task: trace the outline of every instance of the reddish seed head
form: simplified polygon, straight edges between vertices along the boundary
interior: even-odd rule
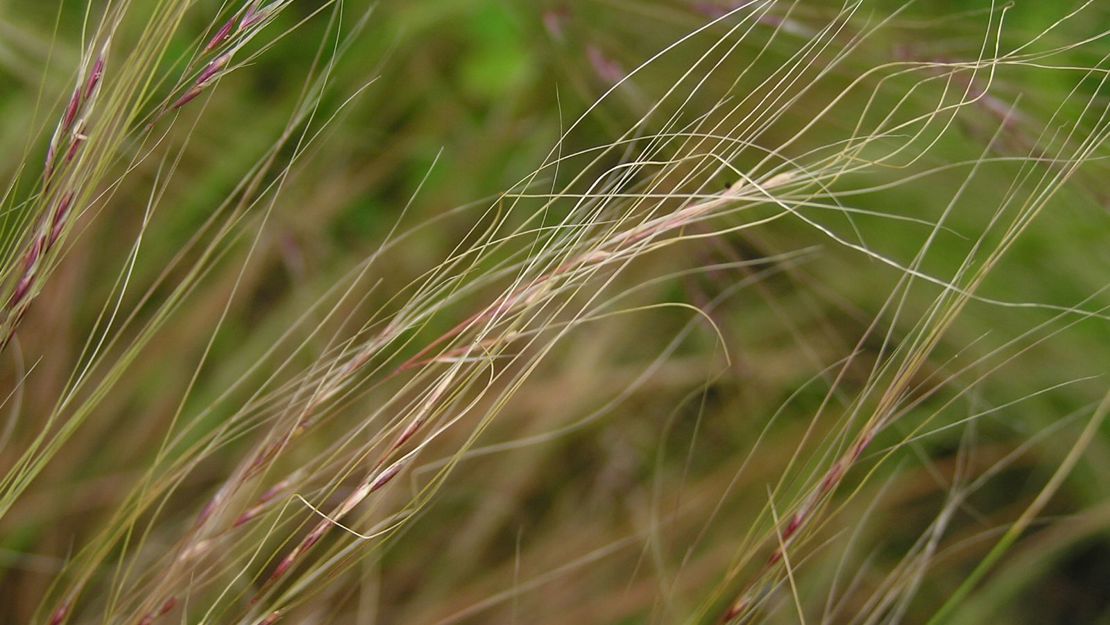
[[[105,63],[103,55],[100,55],[95,62],[86,85],[85,96],[86,98],[90,97],[96,89],[103,75]]]
[[[315,545],[325,535],[332,525],[330,521],[320,521],[302,542],[284,557],[275,569],[268,580],[267,585],[274,583],[286,574],[290,570],[297,559],[301,554],[305,553]],[[258,600],[260,595],[256,595],[252,600],[252,604]]]
[[[239,30],[243,31],[253,27],[263,20],[265,17],[265,13],[257,8],[257,2],[253,2],[248,8],[239,24]]]
[[[722,622],[726,623],[731,621],[741,614],[744,610],[746,605],[746,601],[742,599],[732,605],[727,612],[723,615]]]
[[[69,601],[67,601],[57,608],[52,615],[48,625],[59,625],[64,622],[68,615],[71,605]]]
[[[874,429],[871,429],[857,442],[853,450],[852,457],[853,462],[859,459],[863,452],[873,439],[875,435]]]
[[[233,17],[226,22],[208,43],[205,47],[205,52],[210,52],[218,47],[229,38],[235,23],[235,18]]]
[[[543,15],[543,22],[546,29],[553,38],[559,41],[563,41],[565,34],[565,23],[568,17],[568,12],[564,7],[559,9],[546,11]]]
[[[54,161],[56,156],[56,148],[53,140],[48,147],[44,165],[44,179],[49,179],[53,172]]]
[[[208,84],[219,72],[227,63],[230,59],[230,53],[226,53],[211,61],[199,75],[196,82],[197,86],[203,86]]]
[[[398,448],[406,442],[413,436],[423,423],[423,419],[416,419],[408,425],[398,438],[393,445],[393,449]]]
[[[171,110],[179,109],[197,97],[203,90],[219,73],[230,60],[230,53],[225,53],[212,61],[201,71],[193,87],[189,90],[170,106]]]
[[[241,514],[234,522],[232,527],[236,528],[248,523],[258,516],[263,511],[263,506],[256,506]]]
[[[803,520],[800,514],[795,514],[791,519],[787,526],[784,530],[782,536],[782,540],[786,541],[794,535],[801,526]]]
[[[778,563],[782,559],[783,555],[782,550],[776,549],[772,554],[768,560],[768,565],[774,565]]]
[[[50,239],[50,245],[52,245],[57,241],[65,224],[74,199],[74,192],[70,191],[63,195],[53,218]]]
[[[216,507],[222,498],[222,489],[207,503],[198,516],[195,526],[198,528],[204,525],[214,512]]]
[[[289,439],[289,435],[287,433],[282,439],[268,445],[263,449],[257,453],[249,466],[246,473],[246,477],[250,477],[256,475],[260,469],[285,447]]]
[[[29,271],[38,259],[45,243],[45,237],[41,235],[35,239],[35,240],[25,257],[24,264],[24,271]]]
[[[21,279],[13,292],[9,302],[9,306],[14,306],[21,302],[29,292],[33,278],[33,274],[26,274]]]
[[[160,617],[172,611],[176,605],[177,601],[176,597],[169,597],[157,611],[153,611],[148,613],[140,620],[138,625],[152,625]]]
[[[587,49],[587,55],[590,62],[599,78],[608,83],[615,84],[620,82],[626,78],[626,74],[619,64],[610,58],[596,46],[591,45]]]
[[[266,503],[272,499],[287,488],[289,484],[289,479],[280,482],[272,487],[259,498],[259,503]]]
[[[280,611],[275,611],[268,615],[262,622],[261,620],[260,625],[272,625],[278,621],[281,617]]]
[[[330,527],[330,523],[326,522],[321,522],[305,539],[300,550],[302,551],[306,551],[310,549],[322,539],[324,535]]]
[[[264,511],[267,503],[288,487],[290,480],[283,480],[265,492],[258,500],[254,506],[245,512],[233,522],[233,527],[238,527],[251,521]]]
[[[78,129],[68,150],[65,158],[66,164],[73,160],[81,146],[88,137]]]
[[[826,493],[832,489],[840,480],[843,476],[844,472],[844,465],[842,461],[838,461],[830,470],[824,479],[819,490],[823,493]]]
[[[373,492],[383,487],[399,473],[404,463],[398,462],[388,468],[378,475],[372,483],[369,489],[369,492]]]
[[[181,108],[200,95],[202,89],[199,87],[193,87],[170,106],[174,110]]]
[[[176,597],[170,596],[163,604],[159,611],[159,616],[164,615],[171,611],[176,606],[177,602]]]
[[[70,99],[63,121],[63,128],[66,132],[71,129],[73,124],[76,119],[81,103],[81,90],[75,90]]]
[[[285,575],[292,566],[294,560],[298,552],[296,549],[282,560],[276,568],[271,576],[271,581],[275,581]]]

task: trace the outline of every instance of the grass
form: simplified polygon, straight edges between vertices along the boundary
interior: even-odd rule
[[[1107,547],[1108,398],[1107,199],[1107,12],[1096,3],[668,2],[497,3],[120,0],[110,3],[11,2],[0,9],[6,187],[0,236],[3,426],[0,435],[0,621],[24,623],[476,623],[499,622],[1095,623],[1110,617],[1101,584]]]

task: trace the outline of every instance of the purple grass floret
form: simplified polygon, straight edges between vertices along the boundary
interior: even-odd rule
[[[55,142],[53,139],[48,147],[44,165],[44,180],[49,180],[53,174],[54,162],[56,155],[56,147]]]
[[[60,605],[52,614],[50,620],[48,621],[49,625],[59,625],[65,621],[69,614],[72,603],[67,600]]]
[[[615,84],[620,82],[626,78],[626,74],[619,64],[615,61],[607,56],[601,49],[591,44],[587,49],[587,56],[595,72],[603,81],[611,84]]]
[[[238,31],[243,32],[253,27],[266,18],[266,12],[258,8],[258,3],[254,2],[249,6],[239,24]]]
[[[546,11],[543,15],[543,23],[545,28],[554,39],[561,42],[565,40],[565,26],[569,16],[569,12],[564,6],[556,9]]]
[[[224,54],[210,62],[199,75],[196,82],[197,86],[206,86],[226,65],[230,59],[230,54]]]
[[[105,59],[103,53],[97,57],[86,84],[85,93],[85,98],[90,98],[96,90],[103,76],[105,65]]]
[[[333,518],[337,520],[345,516],[371,494],[381,489],[396,477],[404,467],[407,462],[403,459],[376,473],[373,478],[365,482],[345,499],[339,506]],[[317,544],[334,525],[333,519],[326,519],[319,522],[308,535],[283,558],[272,573],[265,586],[268,587],[280,580],[296,563],[299,558]],[[261,592],[255,597],[256,601],[260,597]]]
[[[82,143],[88,138],[84,133],[85,121],[105,74],[107,43],[105,43],[101,52],[93,63],[86,79],[75,87],[47,149],[43,165],[43,178],[44,188],[48,187],[56,171],[59,155],[64,153],[64,161],[67,163],[73,160]]]
[[[178,109],[184,106],[200,95],[203,89],[195,87],[188,91],[171,105],[171,109],[174,110]]]
[[[76,89],[72,95],[67,106],[62,125],[64,131],[70,130],[75,122],[82,103],[82,93],[80,89]]]
[[[231,56],[230,52],[218,57],[209,63],[199,74],[193,86],[171,105],[171,110],[179,109],[190,102],[202,93],[207,86],[216,78],[217,78],[230,60]]]
[[[148,613],[139,621],[139,625],[152,625],[156,620],[172,611],[177,604],[177,597],[170,597],[164,601],[162,605],[156,610]]]
[[[74,192],[67,192],[61,198],[48,226],[40,224],[38,228],[38,233],[24,255],[22,275],[13,290],[7,304],[9,308],[14,308],[20,305],[27,298],[39,270],[40,262],[44,254],[50,250],[58,240],[66,222],[74,197]]]
[[[256,501],[255,505],[239,516],[231,527],[239,527],[251,521],[265,511],[269,504],[273,499],[290,485],[290,480],[287,479],[280,482],[267,491]]]
[[[13,291],[11,298],[9,300],[9,307],[13,307],[21,303],[30,290],[34,275],[28,272],[20,280]]]
[[[67,163],[71,162],[75,157],[82,144],[89,138],[83,132],[84,128],[82,123],[74,132],[72,141],[66,154],[65,161]]]
[[[860,434],[849,450],[828,469],[820,483],[807,497],[782,528],[779,534],[779,543],[768,558],[765,566],[767,570],[783,561],[785,556],[785,548],[796,536],[809,520],[821,501],[830,496],[839,485],[849,467],[857,462],[881,429],[881,424],[869,424]],[[722,622],[731,622],[747,610],[752,604],[754,587],[748,587],[723,615]]]
[[[228,40],[235,26],[236,19],[232,16],[210,40],[205,47],[205,52],[211,52]]]
[[[66,223],[74,198],[74,193],[71,190],[63,195],[59,202],[57,209],[52,220],[51,231],[49,239],[49,246],[52,246],[58,239]]]

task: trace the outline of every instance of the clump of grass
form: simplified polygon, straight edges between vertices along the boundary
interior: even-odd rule
[[[453,25],[453,8],[382,7],[346,0],[305,8],[290,1],[117,3],[84,20],[95,34],[83,40],[76,74],[34,184],[23,183],[30,165],[15,168],[2,261],[9,294],[0,324],[12,360],[10,438],[0,456],[0,526],[5,550],[19,554],[51,552],[46,569],[25,577],[7,573],[17,592],[0,610],[21,622],[960,622],[961,614],[1009,611],[1020,603],[988,577],[1080,470],[1097,471],[1107,405],[1101,346],[1088,359],[1064,347],[1084,332],[1103,333],[1110,317],[1099,276],[1068,255],[1069,288],[1049,293],[997,277],[1016,274],[1040,228],[1067,227],[1070,209],[1090,216],[1108,140],[1105,35],[1082,27],[1099,10],[1089,1],[1032,28],[1011,27],[1018,7],[931,16],[908,5],[889,12],[862,2],[519,9],[476,25],[479,43],[522,53],[522,27],[552,38],[531,57],[561,68],[577,95],[546,93],[547,137],[515,128],[505,145],[544,143],[528,165],[506,146],[496,169],[523,174],[480,202],[445,210],[451,190],[473,180],[480,160],[473,145],[442,147],[397,166],[422,130],[465,100],[416,94],[435,19]],[[359,224],[341,209],[378,193],[397,205],[375,207],[353,251],[321,234],[320,221]],[[235,107],[253,74],[283,84],[270,120],[254,102]],[[496,103],[474,124],[477,141],[517,119]],[[1060,515],[1096,515],[1099,493],[1074,488]],[[633,46],[621,37],[641,19],[669,39]],[[66,294],[66,273],[92,262],[81,302]],[[269,123],[268,132],[236,154],[236,126]],[[1016,475],[1026,485],[1000,503],[989,497]],[[1055,86],[1020,98],[1015,91],[1033,77]],[[1059,432],[1087,419],[1074,443],[1058,448]],[[395,51],[373,50],[377,33],[393,33]],[[43,311],[63,308],[72,336]]]

